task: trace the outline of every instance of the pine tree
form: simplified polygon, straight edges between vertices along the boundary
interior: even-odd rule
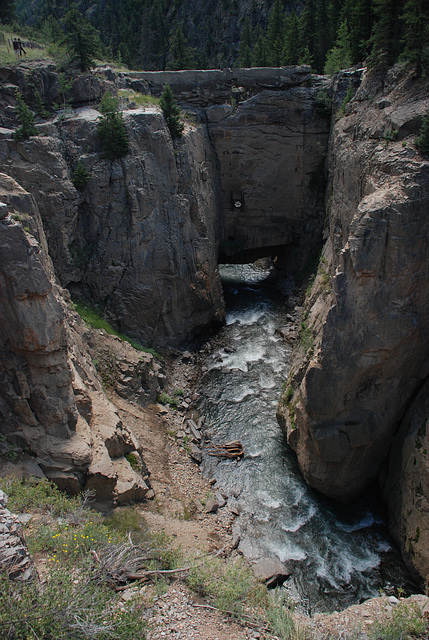
[[[158,68],[165,69],[166,63],[169,30],[164,11],[162,0],[154,0],[149,16],[149,38],[150,54],[155,63]]]
[[[66,14],[63,21],[66,31],[63,41],[71,57],[72,61],[77,62],[80,69],[83,72],[87,71],[95,65],[94,57],[100,52],[100,43],[98,33],[85,18],[81,14],[76,3],[72,3],[70,10]]]
[[[16,104],[16,112],[17,118],[21,126],[15,131],[14,136],[16,140],[27,140],[31,136],[35,136],[39,134],[34,124],[34,117],[33,113],[25,102],[20,92],[17,92],[15,96]]]
[[[251,22],[249,17],[247,17],[243,28],[241,34],[239,48],[238,62],[238,66],[242,68],[247,68],[252,66],[252,52],[253,42]]]
[[[183,33],[183,28],[182,24],[179,24],[175,31],[171,41],[170,54],[171,59],[167,66],[168,69],[174,70],[191,69],[193,66],[193,51],[189,46],[187,41]]]
[[[99,108],[103,116],[98,120],[97,129],[97,133],[102,142],[103,156],[111,161],[122,157],[128,153],[129,147],[129,141],[122,115],[118,109],[119,100],[108,91],[103,97]]]
[[[269,66],[280,66],[282,63],[282,57],[284,46],[284,27],[283,6],[281,0],[275,0],[275,2],[269,16],[266,39],[266,44]]]
[[[299,57],[298,62],[299,65],[308,65],[312,67],[313,65],[313,57],[308,46],[305,46],[302,50]]]
[[[429,0],[408,0],[405,5],[403,14],[401,18],[405,26],[405,31],[402,43],[404,46],[403,57],[412,63],[416,65],[418,73],[422,73],[423,68],[428,68],[429,64]]]
[[[376,65],[388,65],[392,64],[396,61],[400,51],[401,31],[401,24],[399,20],[399,15],[402,3],[402,0],[373,0],[374,22],[371,38],[372,46],[371,57],[372,55],[372,63]]]
[[[320,72],[323,68],[328,50],[334,45],[334,41],[331,41],[329,37],[328,12],[328,0],[319,0],[316,2],[315,25],[315,33],[313,57],[315,69]]]
[[[268,55],[267,51],[266,40],[262,32],[259,32],[253,51],[252,58],[252,66],[257,67],[264,67],[268,66]]]
[[[292,12],[285,22],[285,29],[284,46],[282,54],[282,65],[293,65],[297,64],[300,56],[301,49],[299,20],[295,12]]]
[[[350,4],[348,21],[350,37],[351,57],[352,65],[364,60],[370,52],[370,40],[373,23],[373,19],[372,0],[348,0],[349,6]]]
[[[422,125],[420,130],[420,134],[415,140],[415,144],[421,153],[428,155],[429,153],[429,112],[424,116]]]
[[[160,101],[160,105],[167,123],[167,125],[173,138],[178,138],[182,136],[184,127],[183,123],[180,120],[180,109],[173,95],[171,87],[169,85],[165,85]]]
[[[83,164],[81,160],[79,160],[78,164],[71,177],[72,182],[76,189],[83,191],[88,183],[90,179],[90,174],[87,170]]]
[[[307,60],[311,60],[313,65],[314,53],[316,49],[316,31],[317,13],[316,0],[307,0],[300,21],[300,27],[301,35],[300,39],[303,44],[303,49],[300,53],[300,64],[310,64]]]
[[[341,69],[347,68],[351,66],[351,53],[350,38],[346,21],[343,21],[339,27],[336,45],[328,53],[324,69],[324,73],[330,75],[337,72]]]

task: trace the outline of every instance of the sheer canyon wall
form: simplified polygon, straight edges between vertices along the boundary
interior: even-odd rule
[[[286,427],[289,443],[296,451],[302,472],[309,483],[323,493],[338,500],[351,500],[381,475],[384,494],[389,506],[393,533],[404,551],[406,560],[427,580],[429,551],[427,536],[429,463],[427,455],[427,395],[429,328],[428,244],[429,240],[429,162],[415,149],[414,140],[428,106],[427,84],[414,77],[412,73],[396,68],[386,74],[370,73],[333,127],[328,158],[329,183],[327,194],[326,241],[314,284],[306,299],[301,335],[306,337],[295,351],[290,376],[278,410],[279,421]]]

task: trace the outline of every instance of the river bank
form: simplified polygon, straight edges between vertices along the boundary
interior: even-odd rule
[[[237,514],[226,505],[208,514],[205,505],[216,494],[216,484],[202,476],[200,466],[192,459],[188,446],[176,432],[183,431],[184,417],[191,414],[196,418],[192,403],[199,403],[196,387],[201,378],[202,354],[190,357],[188,352],[168,362],[170,390],[180,389],[184,392],[182,403],[191,400],[191,406],[182,410],[158,404],[142,409],[110,393],[111,399],[120,411],[134,414],[136,434],[143,446],[151,473],[151,481],[156,498],[137,508],[151,529],[167,533],[176,547],[189,557],[197,552],[217,554],[227,563],[240,554],[234,549],[237,541],[234,537],[233,530]],[[174,581],[166,587],[165,593],[151,596],[151,605],[148,615],[152,630],[147,638],[169,638],[179,640],[273,640],[277,637],[265,629],[262,620],[259,625],[250,625],[207,607],[207,601],[189,590],[181,581]],[[397,605],[405,605],[421,619],[428,616],[429,600],[424,596],[415,596],[405,599],[385,595],[348,608],[343,611],[325,614],[319,613],[312,617],[295,614],[296,621],[304,637],[320,640],[354,638],[365,640],[371,636],[371,627],[393,619]]]

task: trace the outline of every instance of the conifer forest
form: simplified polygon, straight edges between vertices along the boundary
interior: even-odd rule
[[[3,23],[14,20],[31,32],[43,35],[46,41],[60,43],[69,35],[70,11],[79,11],[81,15],[80,29],[97,37],[100,57],[122,63],[133,69],[149,70],[267,66],[309,64],[317,73],[335,73],[338,69],[359,65],[365,61],[373,66],[388,65],[405,59],[423,70],[428,60],[429,0],[212,0],[205,2],[193,0],[81,0],[77,4],[64,0],[1,0],[0,15]]]

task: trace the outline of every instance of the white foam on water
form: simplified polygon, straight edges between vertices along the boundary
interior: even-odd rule
[[[222,365],[229,369],[238,369],[247,371],[247,364],[260,361],[265,356],[265,348],[262,344],[257,344],[242,345],[244,346],[235,352],[230,354],[227,354],[223,360]],[[246,366],[246,369],[242,368]]]
[[[227,326],[237,323],[241,325],[248,325],[255,324],[265,313],[261,310],[248,310],[246,311],[235,311],[227,314],[225,320]]]
[[[282,498],[276,498],[267,491],[257,491],[256,495],[259,502],[265,506],[269,507],[271,509],[275,509],[279,508],[282,504]]]
[[[366,516],[359,521],[352,524],[343,523],[339,521],[337,527],[346,532],[352,532],[361,530],[370,527],[376,522],[376,518],[374,516],[371,512],[367,512]]]
[[[392,548],[390,544],[389,544],[387,540],[380,540],[377,546],[377,551],[380,553],[387,552],[391,550]]]
[[[233,397],[230,398],[231,402],[237,403],[241,402],[246,398],[255,394],[251,387],[246,386],[241,389],[238,389]]]
[[[364,554],[360,556],[356,555],[349,549],[349,553],[344,553],[344,546],[341,553],[338,553],[334,561],[331,557],[328,564],[327,558],[318,557],[317,575],[327,581],[335,588],[341,588],[341,584],[349,583],[353,574],[366,572],[376,568],[380,563],[380,558],[377,554],[372,552],[368,549],[360,549]]]
[[[302,548],[290,541],[290,544],[284,545],[276,545],[271,543],[267,546],[272,553],[272,555],[277,556],[281,562],[285,562],[289,560],[297,561],[301,561],[306,560],[307,556],[306,552]]]
[[[295,520],[291,521],[287,524],[281,524],[281,529],[286,532],[290,532],[294,533],[300,529],[306,524],[314,517],[318,510],[314,505],[310,505],[308,512]]]
[[[262,373],[259,378],[258,384],[261,389],[271,389],[275,387],[276,383],[272,376],[267,375]]]

